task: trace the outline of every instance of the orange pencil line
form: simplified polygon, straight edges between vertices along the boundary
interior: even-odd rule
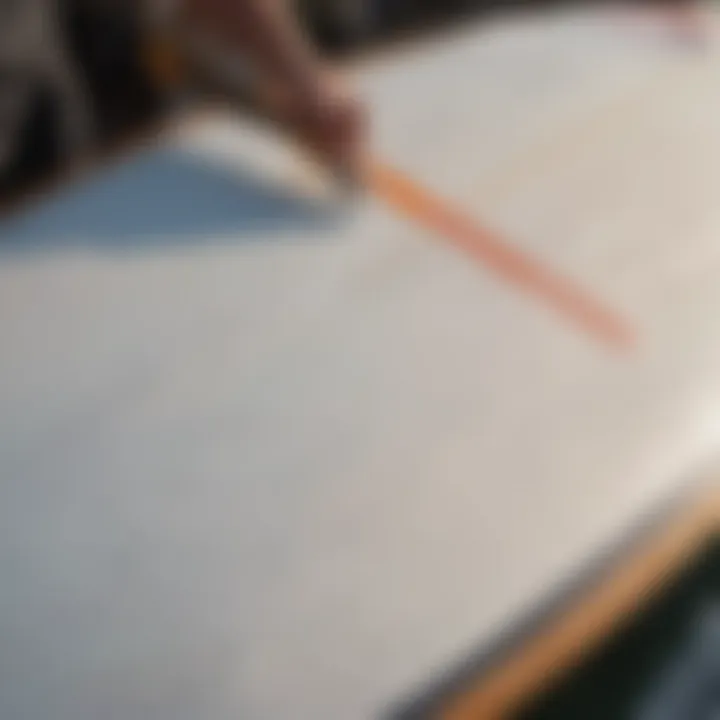
[[[490,269],[499,277],[541,300],[589,334],[612,346],[626,348],[633,344],[635,333],[623,319],[569,280],[557,275],[534,259],[508,244],[502,238],[482,227],[462,213],[450,207],[417,184],[398,170],[379,163],[369,163],[366,169],[366,183],[376,195],[397,211],[426,228],[432,229],[455,247]]]

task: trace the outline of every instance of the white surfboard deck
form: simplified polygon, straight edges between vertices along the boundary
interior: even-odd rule
[[[505,628],[663,501],[681,491],[720,451],[720,53],[686,53],[647,32],[614,24],[609,13],[572,13],[492,21],[445,41],[370,63],[353,74],[375,114],[375,153],[601,297],[638,328],[638,348],[624,355],[606,348],[433,234],[407,222],[372,196],[332,214],[314,192],[312,173],[276,138],[230,116],[204,114],[171,131],[161,143],[0,227],[0,710],[4,718],[185,720],[352,720],[377,716]]]

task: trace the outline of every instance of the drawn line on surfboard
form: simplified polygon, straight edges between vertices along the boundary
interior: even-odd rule
[[[499,235],[482,226],[463,212],[452,207],[400,171],[383,163],[374,161],[366,164],[364,171],[364,180],[370,190],[387,205],[400,214],[421,226],[432,231],[451,245],[494,273],[498,277],[540,301],[592,337],[615,349],[630,349],[636,341],[636,332],[624,318],[571,280],[556,273],[536,259],[514,247]]]

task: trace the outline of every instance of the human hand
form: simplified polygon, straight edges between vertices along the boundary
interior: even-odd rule
[[[288,121],[293,132],[334,172],[346,179],[358,180],[361,175],[368,126],[365,108],[359,100],[347,91],[337,79],[324,76],[317,79],[308,90],[295,94],[289,108]]]

